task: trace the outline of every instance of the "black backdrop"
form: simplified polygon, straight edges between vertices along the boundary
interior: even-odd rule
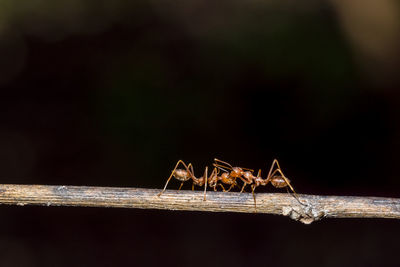
[[[400,128],[398,103],[400,99],[397,73],[398,51],[392,48],[372,57],[346,31],[334,5],[327,3],[301,5],[293,3],[228,2],[158,3],[149,2],[126,3],[120,0],[114,7],[87,1],[77,14],[72,11],[77,2],[68,6],[30,6],[0,31],[1,76],[0,83],[0,183],[113,186],[161,188],[178,158],[193,164],[198,175],[217,157],[239,166],[267,171],[273,159],[277,157],[298,193],[398,197],[399,187],[398,170]],[[395,265],[399,227],[398,221],[374,219],[329,219],[307,226],[279,216],[142,210],[49,207],[16,207],[0,206],[0,260],[3,266],[132,266],[138,265],[197,266],[291,265],[330,266],[358,266]],[[283,192],[268,186],[259,192]],[[177,188],[178,183],[171,182],[170,188]]]

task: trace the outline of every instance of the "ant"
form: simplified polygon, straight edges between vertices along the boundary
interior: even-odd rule
[[[291,184],[289,179],[284,175],[280,167],[278,160],[274,159],[267,177],[265,180],[261,176],[261,168],[258,172],[257,176],[253,176],[253,170],[247,168],[247,172],[245,168],[237,167],[232,167],[229,163],[222,161],[218,159],[213,159],[217,162],[225,164],[226,166],[221,165],[217,163],[212,164],[216,167],[225,171],[228,173],[226,169],[232,170],[228,175],[232,177],[241,179],[244,183],[244,184],[240,192],[242,192],[247,184],[251,184],[252,191],[255,207],[256,209],[256,200],[254,192],[256,188],[261,185],[266,185],[270,182],[275,188],[287,188],[289,187],[294,194],[296,199],[298,200],[297,194]],[[274,170],[275,164],[277,168]]]
[[[204,202],[206,199],[206,191],[208,176],[208,167],[205,168],[205,171],[203,176],[199,178],[195,177],[192,164],[190,162],[187,166],[182,160],[179,160],[176,165],[174,169],[172,171],[163,189],[158,195],[159,196],[160,196],[164,193],[169,182],[172,178],[173,177],[182,182],[178,190],[180,190],[185,182],[192,178],[193,181],[192,186],[192,190],[194,190],[194,185],[201,186],[205,185],[204,186]],[[214,179],[217,175],[218,170],[215,167],[214,169],[210,176],[210,179]],[[185,169],[178,169],[179,164],[183,165]]]
[[[277,159],[274,159],[267,177],[266,179],[262,179],[261,176],[261,171],[260,169],[257,176],[254,180],[254,184],[251,186],[253,195],[254,197],[254,192],[256,188],[257,187],[261,185],[266,185],[270,182],[275,188],[286,188],[286,189],[289,194],[289,187],[291,191],[292,191],[295,198],[301,205],[305,205],[299,200],[297,193],[292,186],[289,179],[284,175]],[[273,170],[276,164],[276,168],[273,172]],[[256,207],[256,201],[255,203],[255,209]]]
[[[257,177],[255,177],[254,181],[253,179],[254,183],[252,186],[253,190],[257,187],[261,185],[266,185],[270,182],[275,188],[286,188],[287,190],[288,186],[294,194],[297,195],[289,180],[283,173],[280,167],[279,163],[277,159],[274,159],[267,177],[266,179],[262,179],[260,175],[261,174],[261,170],[259,170],[259,173]],[[273,171],[275,164],[277,168]],[[275,173],[279,173],[278,175]]]

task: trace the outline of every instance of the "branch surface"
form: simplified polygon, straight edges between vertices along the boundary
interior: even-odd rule
[[[337,196],[303,195],[298,195],[298,199],[287,193],[256,193],[257,209],[255,209],[252,193],[220,192],[207,191],[207,200],[203,201],[203,191],[185,191],[167,190],[160,197],[156,195],[162,190],[156,189],[107,187],[71,186],[27,185],[0,184],[0,204],[19,205],[69,206],[92,207],[129,208],[197,211],[222,212],[261,213],[283,215],[302,222],[308,224],[323,218],[391,218],[400,219],[400,199],[396,198]]]

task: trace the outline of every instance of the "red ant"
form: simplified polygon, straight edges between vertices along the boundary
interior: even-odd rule
[[[182,160],[179,160],[176,165],[174,169],[172,171],[163,189],[157,196],[161,196],[164,192],[169,182],[172,178],[173,177],[182,182],[178,190],[180,190],[185,182],[192,178],[193,181],[192,186],[192,190],[194,190],[194,185],[201,186],[205,185],[204,186],[204,200],[206,200],[206,191],[208,176],[208,167],[205,168],[205,171],[203,176],[199,178],[195,177],[192,164],[190,162],[187,166]],[[215,167],[214,169],[210,176],[210,179],[216,179],[213,177],[217,176],[218,171]],[[178,169],[179,164],[181,164],[186,168],[184,169]]]
[[[262,179],[260,175],[261,174],[261,170],[259,170],[259,173],[256,178],[255,176],[254,183],[252,186],[253,190],[257,187],[261,185],[266,185],[270,182],[275,188],[285,188],[289,187],[294,194],[297,195],[294,189],[291,185],[290,181],[283,173],[280,167],[279,163],[277,159],[274,159],[267,177],[266,179]],[[276,163],[277,168],[273,171],[275,165]],[[277,176],[276,173],[280,173]]]

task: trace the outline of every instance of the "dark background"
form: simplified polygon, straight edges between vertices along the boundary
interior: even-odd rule
[[[267,171],[273,159],[277,158],[298,193],[394,197],[399,196],[400,116],[399,107],[400,15],[397,1],[273,1],[61,1],[2,1],[0,28],[0,183],[111,186],[161,188],[178,158],[193,164],[198,175],[217,157],[239,166]],[[313,266],[395,266],[398,260],[399,223],[394,220],[368,219],[329,219],[305,226],[284,217],[256,214],[234,214],[115,209],[0,206],[0,266],[278,266],[282,265]],[[268,186],[258,192],[286,192]],[[169,188],[178,188],[178,182],[171,182]]]

